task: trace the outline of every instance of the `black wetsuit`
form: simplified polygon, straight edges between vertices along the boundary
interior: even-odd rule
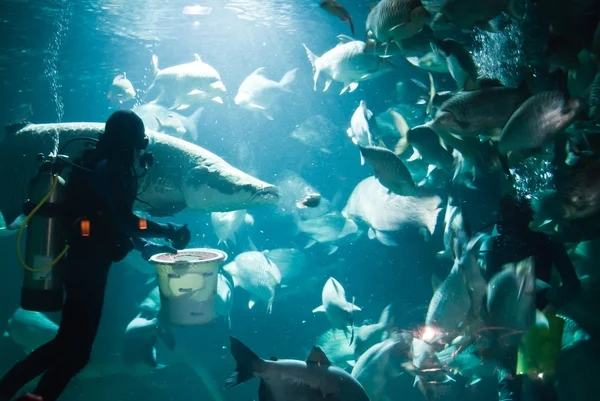
[[[505,264],[518,262],[530,256],[535,256],[535,272],[536,278],[550,284],[552,264],[554,265],[559,273],[562,281],[564,291],[558,299],[553,300],[554,304],[563,302],[581,288],[573,265],[562,243],[544,234],[525,229],[514,233],[506,233],[492,238],[487,250],[485,278],[489,281]],[[521,401],[521,381],[516,375],[517,349],[509,350],[504,349],[498,357],[499,362],[510,374],[499,380],[498,392],[500,401]],[[536,391],[539,400],[551,401],[556,399],[553,383],[545,385],[539,384]],[[547,290],[537,292],[536,301],[536,308],[542,310],[548,305]]]
[[[91,172],[75,169],[71,173],[67,186],[67,197],[64,221],[70,247],[67,255],[62,262],[66,296],[60,325],[57,336],[31,353],[22,361],[17,363],[0,381],[0,401],[9,400],[26,384],[39,375],[44,374],[33,393],[42,397],[46,401],[55,401],[73,377],[87,365],[99,325],[104,301],[104,295],[110,266],[115,261],[122,260],[131,249],[143,247],[146,242],[138,237],[166,237],[169,226],[148,221],[146,230],[140,230],[140,220],[132,211],[137,189],[132,184],[135,180],[129,167],[125,167],[97,159],[82,164],[90,168]],[[86,217],[90,222],[90,237],[82,237],[79,223],[80,217]]]

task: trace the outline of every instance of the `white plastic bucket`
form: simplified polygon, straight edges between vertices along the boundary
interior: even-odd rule
[[[172,325],[192,326],[209,324],[213,321],[215,314],[215,299],[217,291],[219,267],[227,260],[227,253],[216,249],[200,248],[179,251],[175,254],[163,253],[152,256],[149,261],[156,265],[161,302],[161,311]]]

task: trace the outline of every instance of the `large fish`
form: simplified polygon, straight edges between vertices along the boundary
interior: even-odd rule
[[[581,101],[568,97],[559,91],[548,91],[534,95],[522,104],[514,113],[503,128],[497,149],[503,154],[524,149],[534,149],[539,148],[551,141],[565,129],[569,126],[581,109]]]
[[[329,254],[333,254],[339,247],[334,244],[341,241],[350,242],[357,238],[363,233],[352,219],[348,219],[338,212],[334,211],[321,216],[305,220],[298,220],[297,225],[299,230],[309,235],[311,239],[305,248],[309,248],[317,243],[327,244],[329,247]]]
[[[437,216],[441,210],[440,206],[441,200],[438,196],[421,197],[401,196],[392,193],[373,176],[360,182],[353,191],[342,213],[346,218],[366,223],[369,227],[369,238],[375,238],[384,245],[391,246],[398,246],[393,237],[394,233],[410,228],[414,228],[426,234],[433,234],[437,223]]]
[[[499,336],[499,344],[505,346],[516,346],[532,324],[536,322],[535,292],[536,288],[536,282],[534,270],[534,260],[532,256],[518,263],[510,263],[492,277],[488,285],[488,291],[487,308],[489,315],[491,327],[503,329]],[[540,325],[543,320],[541,314],[537,312],[537,320]]]
[[[17,308],[8,320],[8,330],[4,333],[4,337],[10,337],[27,355],[40,346],[48,342],[54,338],[58,331],[58,324],[51,320],[44,314],[40,312],[28,311],[21,308]]]
[[[256,377],[261,379],[259,390],[260,400],[281,401],[369,401],[369,398],[358,381],[345,371],[331,364],[324,352],[318,346],[313,348],[306,361],[292,360],[278,360],[274,358],[267,360],[262,359],[236,338],[230,336],[231,346],[231,352],[237,363],[236,371],[226,380],[226,387],[232,387]]]
[[[385,389],[387,381],[404,373],[400,368],[400,363],[394,363],[394,359],[399,359],[408,354],[412,340],[408,335],[403,336],[399,335],[374,345],[367,350],[357,361],[351,373],[363,387],[367,393],[371,401],[380,401],[385,399]]]
[[[466,274],[459,264],[455,264],[451,272],[436,290],[430,302],[425,323],[432,331],[438,334],[434,336],[435,340],[456,334],[458,329],[465,324],[471,309],[471,302]]]
[[[361,308],[347,301],[345,291],[341,284],[335,278],[330,277],[324,285],[322,293],[322,305],[314,309],[313,313],[321,312],[325,313],[332,327],[338,329],[343,329],[348,335],[350,331],[347,326],[351,326],[351,334],[350,342],[353,342],[354,332],[354,311],[361,311]]]
[[[307,118],[295,127],[290,136],[296,140],[300,141],[305,145],[324,153],[331,154],[334,147],[335,146],[339,128],[328,118],[321,115],[314,115]]]
[[[494,87],[467,92],[460,92],[442,104],[437,112],[431,127],[438,135],[442,131],[464,137],[482,135],[497,136],[516,110],[529,97],[529,89],[524,85],[518,88]]]
[[[357,328],[356,333],[356,339],[355,356],[358,358],[371,347],[389,337],[394,324],[394,319],[391,315],[391,303],[383,310],[378,322],[373,324],[366,324]]]
[[[107,95],[107,98],[115,103],[122,104],[131,100],[136,97],[136,92],[131,82],[127,79],[125,71],[122,75],[117,75],[114,79],[112,83],[111,87]]]
[[[203,331],[204,327],[186,327],[178,331],[176,327],[162,325],[161,303],[159,289],[156,287],[149,292],[148,296],[140,305],[140,314],[130,322],[125,333],[124,349],[122,353],[125,360],[127,369],[160,368],[165,365],[177,365],[184,364],[191,368],[207,390],[208,398],[217,401],[223,401],[220,387],[213,376],[214,365],[209,367],[210,360],[198,356],[215,349],[216,342],[198,342],[196,338],[208,336],[207,331]],[[215,305],[215,311],[223,316],[220,312],[224,301],[228,303],[227,308],[231,309],[231,299],[226,300],[222,296],[222,283],[229,281],[219,273],[218,294]],[[205,327],[212,331],[218,330],[213,324]]]
[[[351,117],[350,126],[346,132],[347,134],[355,145],[366,146],[373,146],[373,134],[371,131],[377,131],[377,124],[373,114],[369,109],[368,111],[365,100],[361,100],[359,105]],[[364,165],[365,160],[361,152],[360,159],[362,165]]]
[[[158,66],[158,57],[153,55],[152,60],[155,76],[153,83],[148,89],[146,93],[145,98],[149,100],[150,96],[158,90],[160,91],[157,97],[152,100],[153,103],[158,103],[180,109],[186,108],[190,106],[190,101],[197,103],[203,103],[207,100],[219,103],[224,103],[220,96],[227,91],[218,73],[213,67],[208,64],[203,62],[198,54],[194,54],[195,60],[189,63],[169,67],[161,70]]]
[[[293,248],[279,248],[268,251],[267,256],[278,268],[281,274],[283,284],[298,279],[305,278],[310,266],[309,261],[306,255],[303,251]]]
[[[340,95],[348,91],[353,92],[358,86],[358,82],[366,80],[373,79],[393,70],[394,67],[387,59],[365,52],[366,46],[365,42],[359,41],[350,41],[341,43],[321,56],[316,56],[305,44],[304,46],[314,71],[314,89],[316,92],[317,82],[319,77],[322,73],[327,79],[323,91],[327,90],[333,81],[341,82],[344,85]]]
[[[435,40],[432,44],[432,48],[441,56],[446,59],[449,71],[456,82],[460,90],[470,90],[476,88],[477,80],[479,76],[478,69],[470,52],[459,42],[452,39],[445,39],[443,40]]]
[[[252,72],[240,85],[236,96],[234,100],[237,105],[247,110],[260,113],[270,120],[274,120],[270,113],[270,109],[275,106],[282,95],[287,92],[292,92],[290,85],[294,82],[298,69],[293,69],[285,73],[280,81],[274,81],[267,78],[263,75],[264,67],[261,67]]]
[[[371,10],[367,18],[366,25],[366,30],[381,43],[388,43],[393,41],[398,44],[403,39],[409,38],[421,31],[430,17],[429,13],[423,6],[420,0],[382,0]]]
[[[155,216],[175,213],[185,209],[203,212],[228,211],[257,207],[276,203],[278,198],[278,190],[275,186],[259,180],[233,167],[214,154],[200,147],[180,139],[163,134],[148,132],[152,142],[148,149],[154,153],[154,164],[140,181],[139,186],[143,191],[139,196],[140,200],[148,202],[153,208],[141,202],[135,202],[134,209],[139,211],[146,210]],[[38,168],[37,155],[41,153],[49,155],[58,143],[59,152],[69,155],[71,159],[80,153],[86,141],[76,141],[64,149],[60,149],[70,139],[81,137],[97,138],[104,130],[104,123],[60,123],[58,124],[31,124],[15,132],[8,132],[0,146],[0,188],[5,188],[0,196],[0,210],[4,215],[7,222],[11,222],[22,213],[23,204],[28,197],[28,182],[36,173]]]
[[[191,139],[195,141],[198,139],[198,131],[197,127],[200,119],[203,113],[203,109],[199,108],[189,117],[184,116],[174,111],[169,110],[163,106],[156,104],[144,104],[131,109],[143,120],[146,130],[154,131],[185,139]]]
[[[235,210],[237,211],[225,212],[215,212],[211,213],[211,221],[216,235],[218,239],[218,245],[223,244],[228,247],[230,242],[236,246],[236,233],[241,230],[244,224],[249,225],[253,225],[254,220],[251,215],[247,214],[247,210]]]
[[[253,308],[257,300],[263,301],[267,306],[267,311],[271,313],[276,290],[281,283],[281,274],[276,264],[270,261],[268,257],[263,252],[252,251],[241,253],[231,262],[222,267],[233,279],[234,286],[242,288],[250,293],[249,308]]]
[[[510,15],[517,16],[513,9],[513,0],[488,0],[484,1],[474,0],[445,0],[445,1],[439,13],[435,17],[431,24],[432,29],[444,29],[449,24],[460,29],[469,30],[476,26],[486,30],[495,31],[490,25],[489,21],[497,16],[503,11],[509,13]]]
[[[359,146],[362,155],[372,167],[375,173],[375,176],[383,186],[385,186],[389,191],[401,196],[413,196],[417,195],[419,189],[414,182],[411,173],[399,157],[390,150],[384,147],[376,146]]]

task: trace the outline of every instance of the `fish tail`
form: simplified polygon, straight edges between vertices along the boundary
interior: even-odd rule
[[[285,74],[282,78],[279,83],[281,87],[287,90],[290,90],[289,87],[292,84],[296,77],[297,71],[298,73],[298,68],[295,68],[285,73]]]
[[[355,30],[353,22],[351,18],[352,17],[348,17],[348,21],[350,26],[351,32],[353,37],[355,37]]]
[[[313,76],[314,84],[314,89],[316,92],[316,86],[318,78],[320,72],[318,68],[317,67],[316,62],[318,58],[304,43],[303,45],[305,49],[309,60],[312,66],[314,73],[314,78]]]
[[[230,388],[242,383],[253,378],[254,376],[254,364],[262,360],[253,351],[236,338],[230,335],[231,353],[235,360],[237,365],[234,373],[226,379],[225,387]]]
[[[352,299],[352,303],[351,322],[351,337],[349,343],[349,345],[352,345],[353,341],[354,341],[355,331],[354,314],[355,304],[355,298],[353,295]]]

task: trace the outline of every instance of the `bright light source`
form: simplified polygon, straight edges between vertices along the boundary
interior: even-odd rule
[[[185,6],[183,9],[183,14],[190,15],[209,15],[211,14],[213,9],[212,7],[207,7],[201,6],[195,5],[197,6]]]

